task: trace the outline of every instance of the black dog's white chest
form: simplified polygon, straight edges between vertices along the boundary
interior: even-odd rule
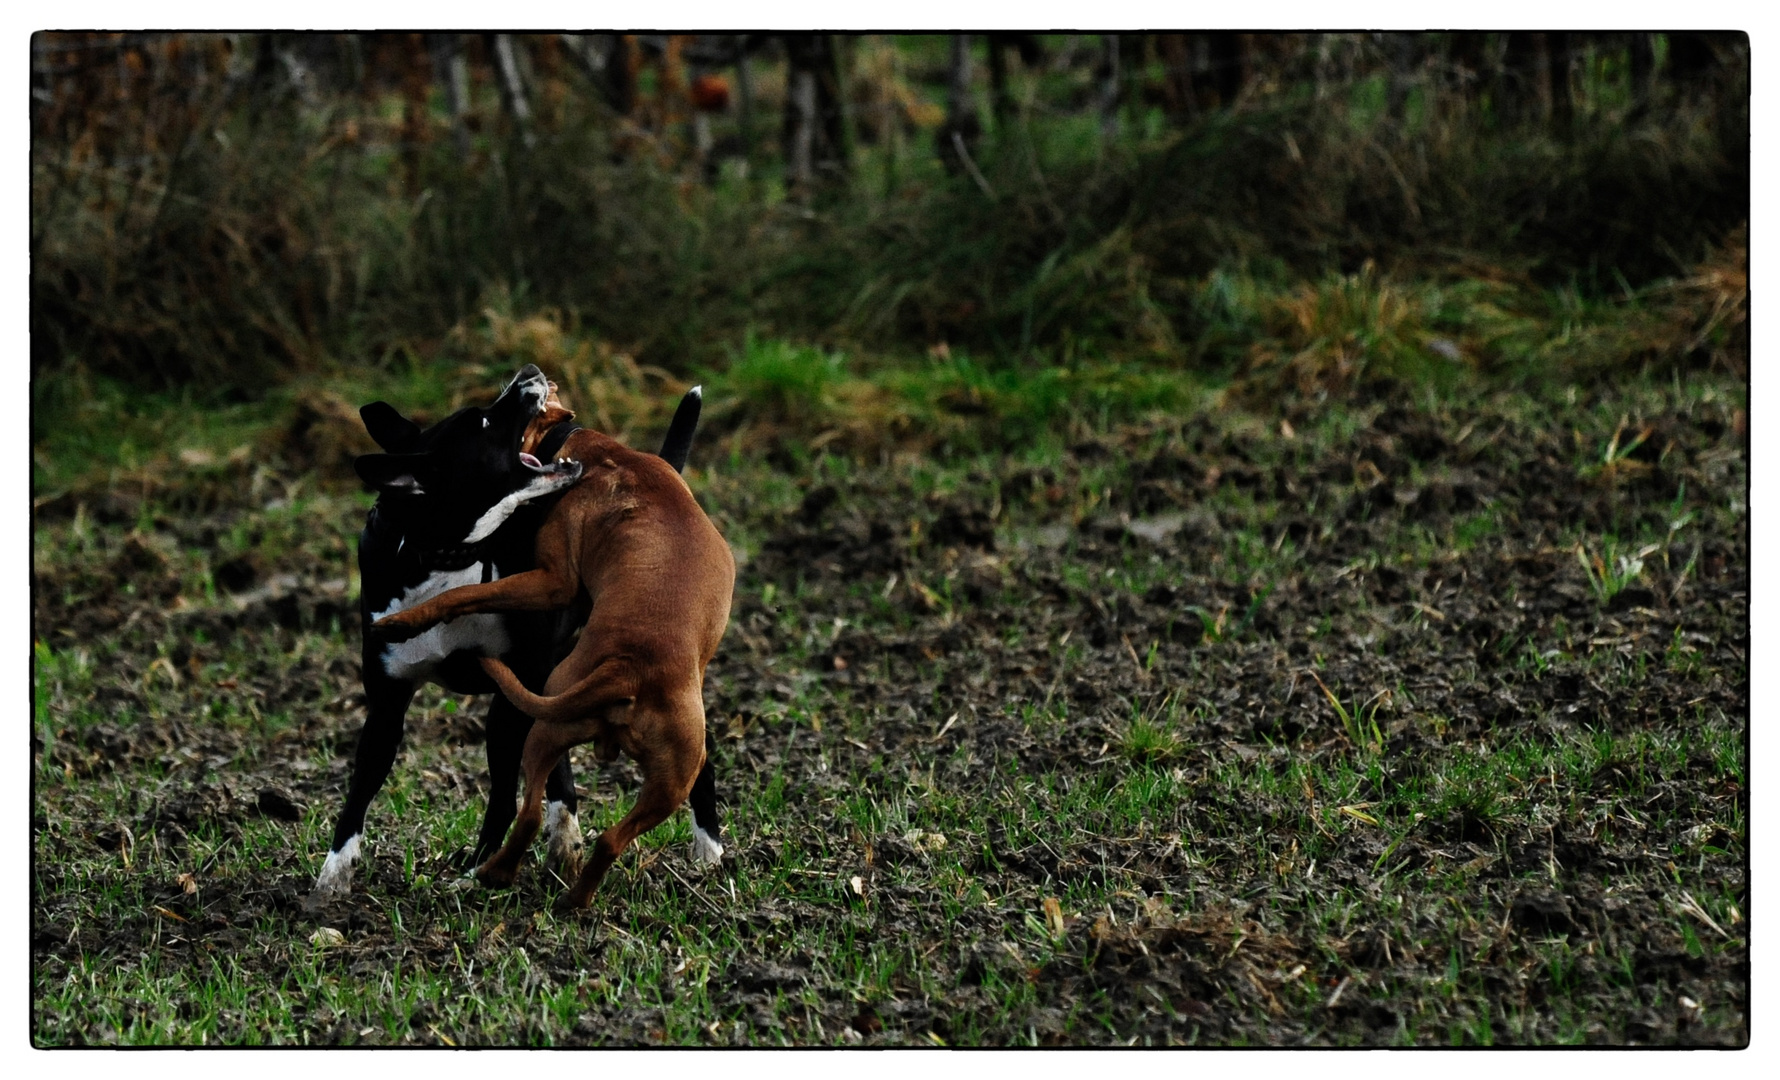
[[[385,670],[391,677],[407,680],[425,680],[445,658],[456,652],[469,652],[487,656],[500,656],[510,648],[511,643],[503,617],[494,613],[468,616],[434,626],[411,640],[385,646],[381,655]],[[484,562],[475,562],[460,569],[432,571],[423,581],[406,589],[383,608],[371,613],[372,620],[395,613],[451,589],[501,577],[499,570],[489,565],[486,578]]]

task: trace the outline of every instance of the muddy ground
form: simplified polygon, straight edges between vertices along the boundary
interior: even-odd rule
[[[509,894],[451,891],[484,794],[478,704],[422,693],[392,785],[371,813],[371,855],[351,899],[315,916],[301,910],[344,788],[362,709],[351,549],[364,501],[300,454],[223,464],[152,491],[92,490],[45,502],[35,524],[33,616],[38,646],[32,950],[35,1040],[50,1045],[114,1042],[919,1044],[1746,1044],[1748,571],[1745,429],[1739,402],[1691,390],[1566,406],[1492,397],[1435,406],[1396,392],[1335,418],[1201,415],[954,466],[899,459],[868,465],[792,454],[691,472],[695,489],[744,558],[730,630],[706,684],[729,846],[724,869],[700,878],[687,860],[683,819],[630,854],[584,919],[542,916],[554,891],[533,865]],[[613,821],[636,788],[634,768],[577,760],[589,820]]]

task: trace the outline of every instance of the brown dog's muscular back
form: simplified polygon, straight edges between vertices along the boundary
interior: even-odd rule
[[[581,581],[592,607],[587,626],[598,630],[601,650],[622,651],[639,659],[672,665],[692,663],[700,674],[715,652],[727,623],[736,570],[727,544],[698,505],[680,474],[658,456],[637,452],[600,433],[584,429],[573,434],[557,455],[583,463],[583,477],[560,498],[539,535],[539,568],[567,571]]]

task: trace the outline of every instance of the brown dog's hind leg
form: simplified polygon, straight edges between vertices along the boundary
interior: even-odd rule
[[[572,889],[560,898],[557,905],[560,910],[573,910],[587,907],[606,873],[628,846],[639,836],[665,821],[686,801],[704,761],[701,730],[689,745],[670,745],[658,748],[641,761],[645,778],[636,803],[624,818],[600,834],[593,846],[589,859]]]
[[[556,725],[536,723],[527,739],[523,754],[524,790],[520,807],[504,845],[476,870],[476,878],[486,886],[500,889],[511,885],[525,853],[541,829],[543,799],[548,776],[565,753],[576,744],[579,725]]]
[[[620,663],[603,664],[595,676],[601,680],[595,692],[587,694],[590,703],[583,719],[574,722],[536,721],[526,739],[521,765],[525,784],[521,804],[505,844],[475,871],[477,879],[485,886],[499,888],[511,885],[524,854],[542,826],[542,806],[548,778],[559,759],[573,747],[592,740],[605,728],[607,710],[628,705],[633,700],[635,677],[627,665]],[[483,661],[492,672],[495,664],[506,671],[499,661]]]
[[[551,755],[540,770],[535,770],[534,753],[537,729],[534,725],[533,735],[528,738],[525,750],[525,780],[521,806],[509,830],[505,844],[475,870],[475,877],[482,885],[492,888],[505,888],[512,885],[525,853],[541,829],[544,778],[554,767],[561,754]]]

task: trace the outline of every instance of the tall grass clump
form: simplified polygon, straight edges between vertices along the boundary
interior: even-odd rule
[[[776,340],[762,340],[749,333],[727,368],[727,380],[733,394],[765,415],[792,420],[818,420],[839,411],[838,391],[848,381],[843,354]]]

